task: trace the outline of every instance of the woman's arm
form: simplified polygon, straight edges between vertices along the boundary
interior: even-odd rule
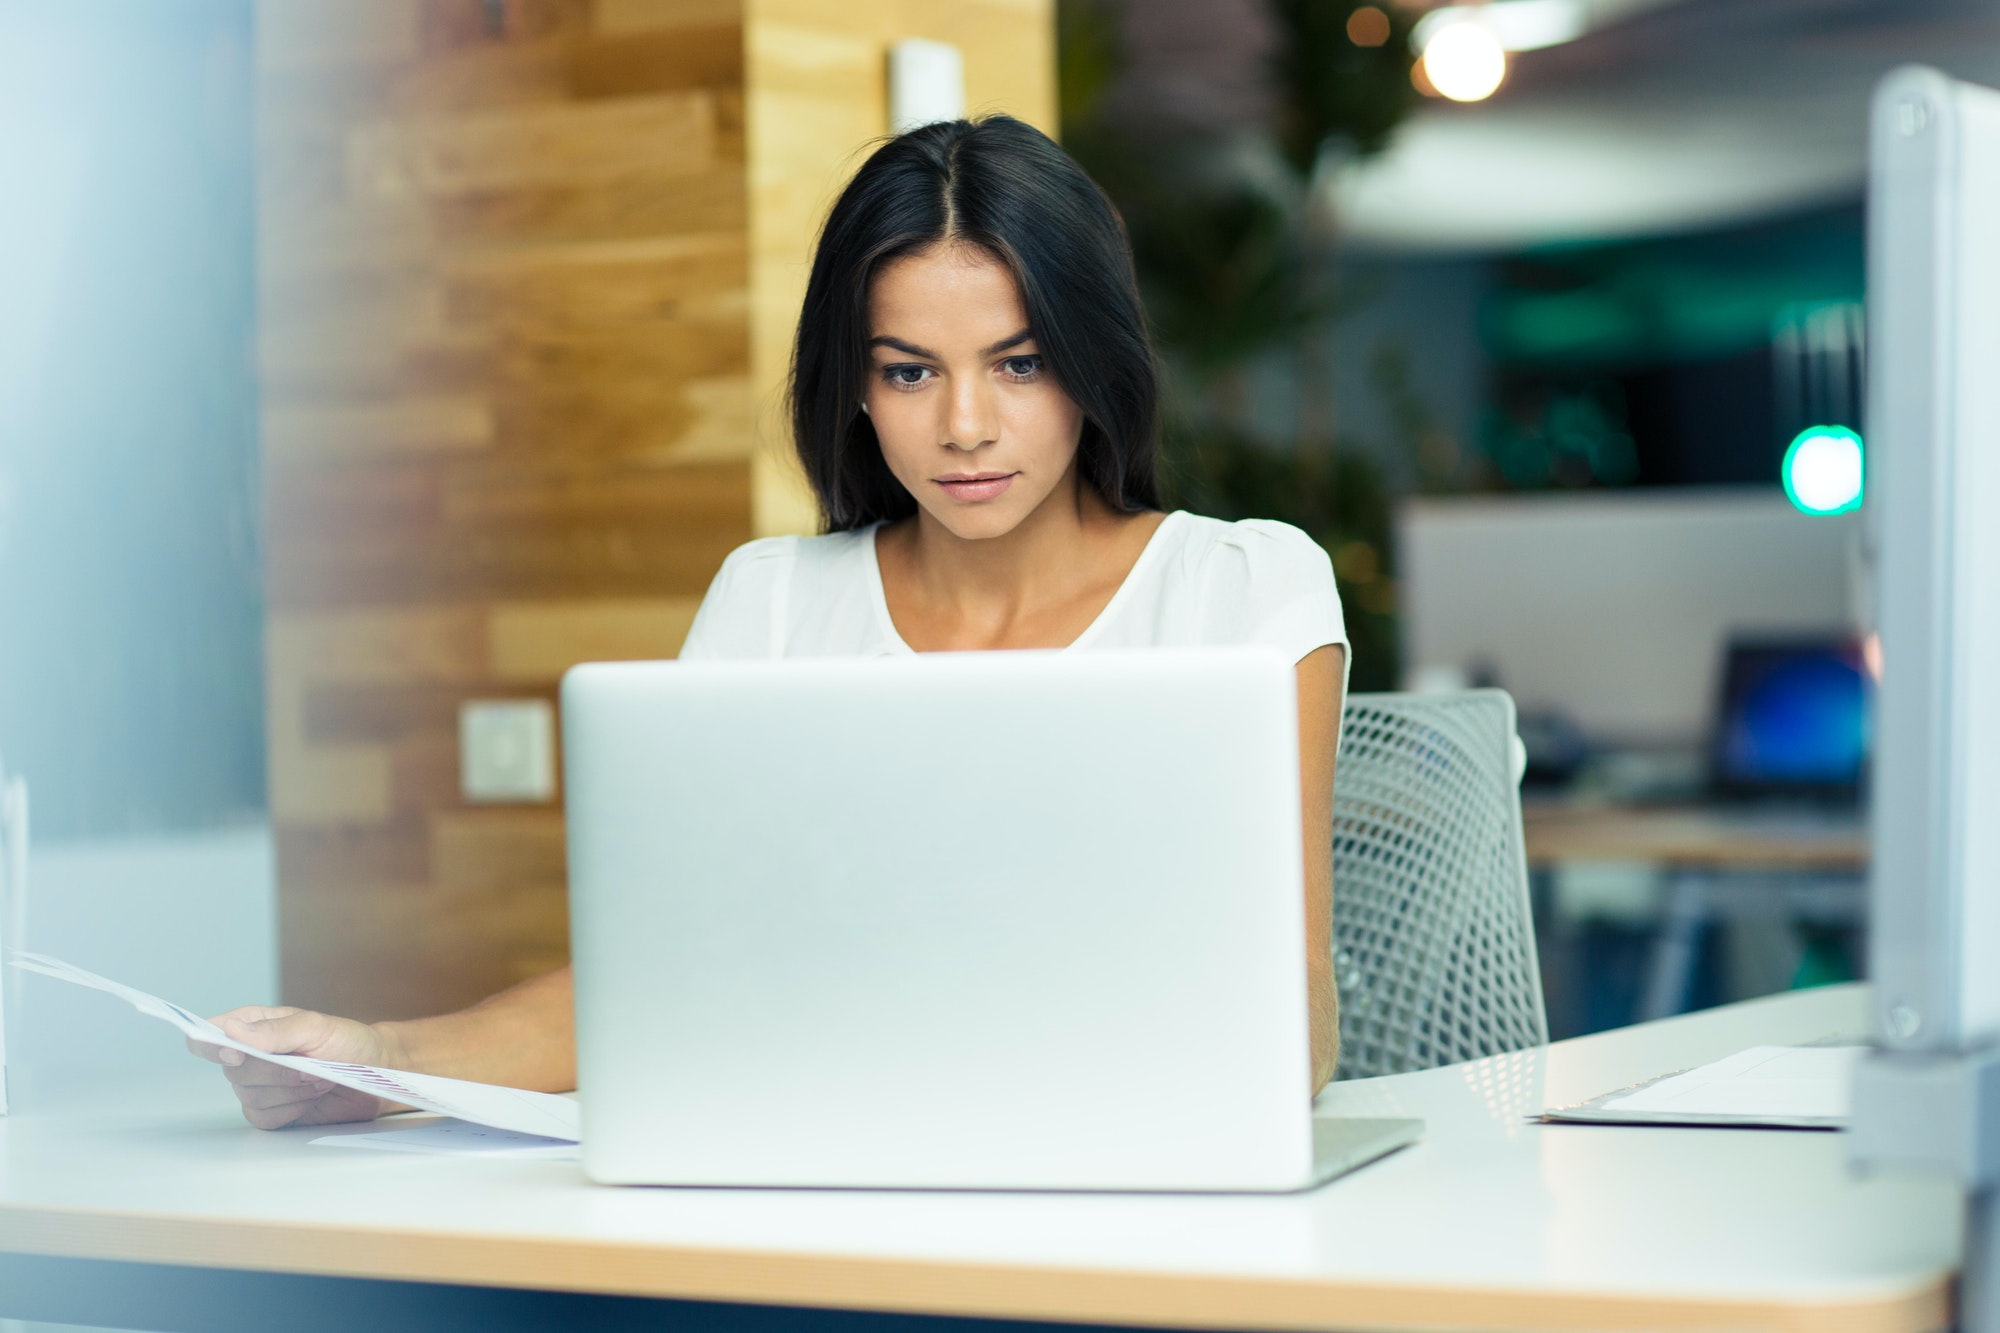
[[[541,1091],[565,1092],[576,1088],[572,969],[567,966],[520,983],[457,1013],[426,1019],[375,1024],[407,1063],[397,1066],[418,1072]]]
[[[419,1020],[367,1024],[296,1008],[253,1006],[234,1010],[213,1020],[233,1038],[260,1049],[546,1091],[566,1091],[575,1087],[572,972],[566,967],[522,983],[457,1013]],[[401,1106],[226,1049],[190,1040],[194,1053],[223,1065],[249,1122],[264,1129],[370,1119]]]
[[[1315,1095],[1332,1077],[1337,1063],[1339,1043],[1338,1001],[1332,963],[1332,794],[1344,675],[1344,647],[1329,644],[1308,654],[1297,666],[1306,905],[1306,957],[1312,1062],[1312,1088]]]

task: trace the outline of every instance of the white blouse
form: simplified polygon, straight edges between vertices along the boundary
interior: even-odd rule
[[[1311,539],[1292,525],[1266,520],[1222,521],[1177,511],[1167,515],[1110,601],[1069,648],[1081,649],[1269,644],[1297,661],[1321,646],[1347,644],[1342,609],[1328,555]],[[898,655],[912,652],[891,621],[876,557],[875,527],[820,536],[767,538],[747,543],[728,556],[699,609],[680,656],[685,660]]]

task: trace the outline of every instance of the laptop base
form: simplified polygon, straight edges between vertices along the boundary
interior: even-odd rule
[[[1418,1119],[1316,1117],[1313,1121],[1314,1157],[1312,1177],[1300,1190],[1313,1189],[1414,1143],[1422,1136],[1426,1124]]]

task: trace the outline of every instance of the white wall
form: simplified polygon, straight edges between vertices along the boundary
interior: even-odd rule
[[[1398,558],[1405,670],[1489,664],[1523,709],[1558,708],[1598,738],[1639,743],[1691,745],[1706,735],[1723,645],[1731,632],[1840,630],[1859,623],[1859,516],[1809,517],[1796,511],[1776,488],[1605,492],[1416,500],[1398,514]]]
[[[0,752],[35,785],[37,823],[49,835],[80,838],[217,827],[264,808],[261,562],[256,381],[252,17],[248,0],[0,0],[0,444]]]
[[[209,1015],[245,1003],[274,1003],[278,993],[273,849],[268,827],[253,826],[202,833],[48,845],[32,853],[25,939],[9,943],[55,956]],[[8,1068],[29,1073],[95,1068],[146,1071],[179,1066],[190,1059],[177,1032],[108,996],[8,968]]]
[[[257,402],[250,348],[255,331],[253,22],[248,0],[0,0],[0,158],[10,187],[0,203],[0,750],[33,787],[36,847],[26,944],[209,1011],[276,994],[270,835],[264,830],[261,560],[258,544]],[[142,1071],[187,1058],[173,1032],[110,1001],[39,977],[4,975],[10,1068],[89,1065]]]

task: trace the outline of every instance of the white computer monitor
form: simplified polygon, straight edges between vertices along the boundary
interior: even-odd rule
[[[1559,712],[1575,722],[1593,742],[1618,747],[1697,749],[1711,729],[1726,644],[1739,636],[1830,634],[1856,627],[1860,611],[1855,563],[1859,514],[1806,515],[1773,485],[1416,498],[1398,508],[1396,531],[1403,661],[1414,681],[1439,669],[1477,678],[1488,671],[1525,712]]]
[[[1877,1041],[1890,1050],[1940,1053],[1964,1050],[2000,1039],[2000,93],[1916,68],[1894,72],[1878,89],[1873,108],[1868,210],[1869,492],[1865,515],[1876,554],[1878,618],[1883,654],[1873,788],[1871,976]]]

